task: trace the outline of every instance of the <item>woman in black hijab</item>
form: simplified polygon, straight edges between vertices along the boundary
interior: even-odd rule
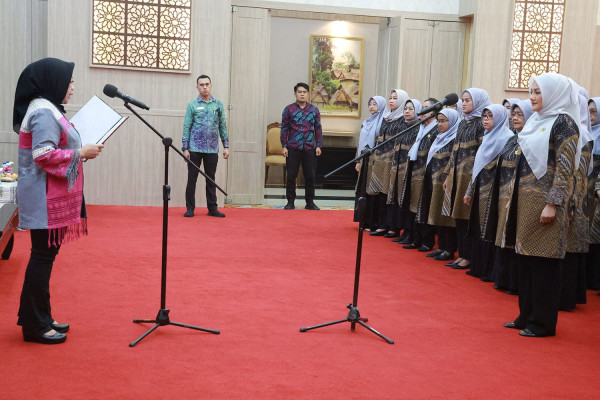
[[[27,267],[20,302],[18,325],[22,326],[24,341],[52,344],[65,342],[69,324],[58,324],[52,316],[50,302],[49,282],[54,260],[59,251],[61,244],[87,234],[87,226],[83,193],[83,160],[96,158],[104,145],[88,144],[82,147],[79,134],[64,116],[63,104],[68,102],[74,90],[72,76],[74,65],[55,58],[46,58],[28,65],[21,74],[17,84],[13,114],[13,127],[19,134],[19,184],[17,190],[19,213],[19,224],[21,228],[30,230],[31,240],[31,254]]]

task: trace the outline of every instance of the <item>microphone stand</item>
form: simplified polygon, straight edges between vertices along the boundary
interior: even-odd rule
[[[133,347],[152,332],[160,326],[171,325],[198,330],[215,334],[220,334],[220,330],[213,330],[171,321],[169,317],[170,310],[166,308],[166,284],[167,262],[168,215],[168,204],[171,188],[168,183],[168,174],[169,148],[173,149],[185,160],[199,171],[205,178],[207,182],[216,186],[221,192],[227,196],[227,193],[210,178],[196,165],[184,156],[184,154],[172,145],[173,139],[169,137],[164,136],[151,125],[131,107],[126,100],[124,106],[129,110],[154,132],[160,137],[164,146],[165,156],[163,196],[163,219],[162,242],[162,259],[161,282],[161,306],[155,319],[134,319],[133,323],[154,323],[154,326],[137,339],[129,344],[129,347]]]
[[[356,208],[359,222],[355,274],[353,298],[353,302],[345,306],[350,310],[346,318],[312,326],[300,328],[300,332],[303,332],[345,322],[351,322],[351,331],[355,332],[355,327],[357,323],[383,339],[390,344],[394,344],[394,341],[385,336],[365,323],[368,322],[368,318],[361,318],[357,305],[360,272],[360,268],[362,253],[362,242],[365,226],[366,198],[359,197]],[[369,158],[373,151],[383,146],[417,125],[425,122],[437,114],[439,109],[424,119],[412,124],[404,130],[384,141],[371,149],[368,149],[359,156],[324,176],[326,178],[337,172],[356,161],[364,158],[363,166],[367,166]]]
[[[357,203],[357,207],[359,223],[359,227],[357,245],[356,262],[354,286],[353,299],[352,303],[348,304],[346,307],[350,310],[346,318],[313,326],[300,328],[300,332],[305,332],[309,330],[316,329],[345,322],[351,322],[351,331],[354,332],[357,323],[364,327],[390,344],[394,344],[394,341],[388,338],[365,323],[369,319],[365,318],[361,318],[357,305],[360,271],[362,248],[362,242],[365,225],[365,221],[366,198],[360,197]]]

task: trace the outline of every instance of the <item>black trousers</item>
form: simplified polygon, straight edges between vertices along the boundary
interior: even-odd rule
[[[448,252],[453,254],[457,249],[456,239],[457,239],[456,229],[454,227],[440,226],[430,226],[436,229],[438,234],[438,248],[444,251],[448,251]]]
[[[465,219],[455,219],[456,226],[457,242],[458,253],[459,257],[469,260],[471,259],[472,241],[466,237],[467,234],[469,221]]]
[[[218,153],[210,153],[190,152],[190,161],[200,167],[203,161],[204,163],[204,171],[206,175],[214,181],[218,160]],[[186,209],[193,211],[195,208],[195,195],[197,179],[199,174],[198,170],[190,164],[188,164],[188,177],[186,189]],[[206,192],[207,208],[212,211],[217,210],[217,203],[216,186],[213,184],[207,181],[205,191]]]
[[[519,304],[520,314],[514,322],[518,327],[527,328],[538,336],[555,335],[560,301],[561,281],[561,265],[563,260],[558,259],[518,255],[519,283]]]
[[[54,246],[48,247],[49,231],[44,229],[30,231],[32,245],[30,259],[26,269],[25,278],[20,299],[20,306],[18,314],[18,325],[22,326],[24,330],[33,333],[44,333],[48,331],[52,322],[54,321],[51,313],[49,283],[53,265],[55,258],[61,246]]]
[[[288,156],[286,159],[287,177],[286,190],[286,197],[289,202],[294,202],[296,197],[296,181],[300,166],[301,164],[304,175],[305,183],[305,199],[307,204],[314,202],[315,188],[315,181],[317,158],[315,150],[300,150],[288,148]]]
[[[435,242],[435,229],[432,225],[417,223],[415,221],[415,238],[412,243],[416,245],[422,245],[433,249]]]

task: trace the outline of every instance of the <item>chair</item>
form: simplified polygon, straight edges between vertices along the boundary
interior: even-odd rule
[[[285,188],[286,182],[286,158],[282,155],[283,148],[280,139],[280,133],[281,129],[278,121],[267,125],[266,153],[265,164],[265,185],[267,184],[269,168],[271,166],[279,166],[283,167],[283,185]]]

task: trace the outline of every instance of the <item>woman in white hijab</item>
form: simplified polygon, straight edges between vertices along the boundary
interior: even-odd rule
[[[462,109],[464,118],[460,123],[454,145],[453,154],[445,170],[447,176],[444,187],[447,192],[442,212],[446,215],[453,217],[456,221],[456,226],[458,249],[458,258],[453,262],[446,264],[455,269],[470,269],[470,261],[472,244],[470,240],[466,239],[470,207],[462,201],[471,179],[473,165],[477,151],[483,139],[485,130],[483,126],[481,117],[484,108],[491,104],[489,96],[485,90],[477,88],[471,88],[463,91],[462,96]]]
[[[567,233],[567,246],[565,258],[562,268],[561,296],[559,310],[571,310],[575,308],[577,303],[586,304],[585,262],[589,247],[590,218],[589,205],[590,200],[588,190],[588,176],[592,171],[593,165],[591,164],[593,144],[588,106],[589,95],[585,88],[579,86],[579,102],[580,138],[579,142],[580,150],[579,166],[574,172],[574,182],[572,190],[572,197],[570,202],[569,221],[569,227]]]
[[[588,184],[590,195],[591,220],[590,237],[590,249],[586,263],[586,284],[588,289],[596,290],[600,290],[600,181],[599,177],[600,171],[600,119],[598,113],[600,106],[600,97],[593,97],[588,102],[588,107],[591,125],[591,131],[593,139],[593,149],[592,153],[594,169],[588,179]]]
[[[485,132],[482,143],[477,152],[474,163],[471,181],[463,199],[464,203],[471,207],[468,233],[473,245],[471,253],[471,269],[466,273],[487,282],[492,281],[492,276],[494,257],[494,244],[498,218],[497,200],[498,186],[497,176],[498,160],[510,140],[516,143],[516,138],[513,132],[509,127],[508,113],[505,107],[499,104],[492,104],[484,109],[482,116]]]
[[[357,150],[357,156],[361,154],[366,149],[375,147],[375,139],[380,129],[383,119],[383,115],[386,104],[386,99],[381,96],[374,96],[370,98],[368,103],[370,116],[362,123],[359,140],[359,144]],[[359,173],[359,177],[356,189],[356,201],[361,197],[365,197],[367,201],[366,209],[363,214],[365,219],[364,222],[367,228],[377,224],[374,220],[373,205],[374,198],[366,193],[366,176],[368,161],[368,155],[366,159],[362,159],[356,163],[356,169]],[[359,214],[355,203],[354,222],[359,222]],[[365,168],[360,167],[365,164]]]
[[[556,334],[561,278],[561,262],[565,257],[569,217],[567,209],[570,198],[574,170],[579,167],[580,147],[579,87],[570,79],[557,73],[546,73],[530,79],[530,97],[533,113],[518,136],[518,141],[522,154],[518,163],[507,223],[515,226],[507,227],[506,240],[510,241],[514,238],[515,249],[519,259],[519,316],[513,321],[506,323],[504,327],[519,329],[520,336],[535,337],[552,336]],[[516,214],[512,209],[516,203]]]
[[[416,222],[429,225],[438,233],[438,248],[425,256],[441,261],[452,260],[456,251],[456,237],[455,220],[451,217],[442,215],[442,206],[446,195],[443,186],[445,177],[444,171],[450,160],[460,120],[459,112],[450,108],[443,108],[437,116],[437,125],[438,133],[429,150],[426,161],[426,167],[422,190],[417,209]]]
[[[394,144],[390,142],[374,152],[370,158],[367,173],[367,185],[366,190],[368,195],[377,196],[373,211],[376,216],[378,229],[370,233],[371,236],[382,236],[386,234],[388,230],[386,224],[387,202],[394,152]],[[409,100],[408,94],[404,91],[400,89],[393,89],[390,94],[386,108],[384,112],[382,124],[375,141],[376,144],[383,142],[402,130],[405,126],[403,115],[405,103]]]
[[[518,144],[515,136],[514,141],[510,139],[507,145],[507,150],[502,153],[499,159],[497,168],[498,174],[498,185],[499,189],[498,196],[498,223],[495,241],[495,254],[493,270],[493,279],[495,283],[494,289],[505,290],[507,294],[518,294],[518,280],[517,257],[513,247],[503,245],[503,239],[505,234],[507,210],[507,206],[510,201],[509,194],[511,190],[511,186],[514,180],[518,158]],[[531,106],[531,102],[528,98],[527,100],[521,100],[511,106],[512,113],[513,129],[516,134],[522,131],[527,121],[533,113]]]

